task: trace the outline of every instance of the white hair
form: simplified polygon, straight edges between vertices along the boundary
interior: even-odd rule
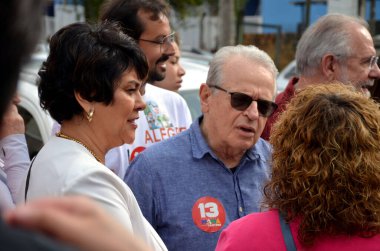
[[[352,24],[364,27],[368,29],[368,23],[362,19],[341,14],[328,14],[323,16],[313,25],[308,28],[303,34],[297,45],[296,56],[295,56],[297,64],[297,73],[301,75],[310,76],[315,73],[315,69],[319,66],[324,55],[330,53],[336,56],[341,61],[346,59],[350,56],[352,47],[351,40],[352,42]]]
[[[278,70],[273,61],[267,53],[263,51],[252,45],[238,45],[236,46],[226,46],[219,49],[210,63],[207,79],[207,83],[216,85],[220,86],[222,82],[222,76],[223,76],[222,72],[224,63],[226,63],[229,58],[233,56],[240,56],[255,62],[265,67],[272,75],[275,80],[278,74]],[[276,82],[275,84],[275,91],[276,89]]]

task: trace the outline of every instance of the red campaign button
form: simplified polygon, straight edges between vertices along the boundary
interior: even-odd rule
[[[140,153],[145,150],[145,147],[141,146],[140,146],[136,148],[132,151],[129,161],[130,162]]]
[[[192,211],[192,217],[194,222],[197,227],[203,231],[211,233],[219,231],[223,226],[225,222],[226,215],[225,210],[221,202],[215,198],[206,196],[197,200],[193,206]]]

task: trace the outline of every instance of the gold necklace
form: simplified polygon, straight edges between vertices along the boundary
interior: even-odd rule
[[[102,163],[99,157],[88,147],[83,143],[77,139],[74,138],[64,134],[62,132],[58,132],[57,131],[56,136],[59,137],[66,139],[71,140],[81,145],[87,149],[94,157],[98,162]]]

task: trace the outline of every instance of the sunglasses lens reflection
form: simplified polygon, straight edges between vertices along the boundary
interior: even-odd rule
[[[245,94],[241,93],[235,93],[231,94],[231,103],[232,107],[238,110],[243,111],[247,109],[249,107],[253,100],[251,97]]]
[[[262,116],[267,117],[271,115],[274,112],[275,108],[272,104],[271,102],[263,100],[258,100],[258,109]]]
[[[242,93],[232,93],[231,96],[231,106],[235,109],[242,111],[246,110],[251,104],[253,101],[252,97]],[[263,100],[257,100],[257,104],[258,110],[261,115],[265,117],[269,117],[276,109],[277,107],[275,103],[269,101]]]

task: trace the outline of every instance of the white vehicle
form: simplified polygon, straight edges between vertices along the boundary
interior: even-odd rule
[[[291,78],[297,75],[296,72],[296,61],[294,60],[292,60],[279,74],[277,78],[277,94],[284,91],[288,83]]]
[[[48,113],[43,110],[40,106],[38,94],[38,90],[36,82],[38,77],[37,73],[41,66],[43,61],[47,59],[48,53],[47,45],[43,44],[39,44],[35,52],[31,56],[30,60],[24,65],[19,75],[18,88],[18,93],[20,97],[20,102],[18,106],[19,113],[23,117],[25,125],[25,134],[30,156],[32,157],[37,154],[42,147],[52,135],[53,120]]]
[[[47,59],[48,53],[48,45],[46,44],[38,44],[36,49],[34,53],[31,55],[30,59],[23,67],[20,73],[19,78],[21,80],[23,80],[27,82],[35,84],[37,79],[37,74],[43,62]]]
[[[25,134],[29,151],[30,156],[32,157],[38,153],[38,152],[51,136],[53,121],[51,117],[47,113],[43,111],[39,104],[39,100],[37,87],[34,83],[26,82],[28,81],[19,80],[18,85],[18,93],[20,98],[20,102],[18,105],[18,109],[21,116],[23,117],[25,125]]]
[[[206,82],[208,70],[208,63],[199,63],[200,59],[199,58],[195,59],[184,55],[180,59],[180,63],[187,73],[183,77],[183,82],[181,87],[179,90],[179,94],[183,96],[187,103],[189,107],[193,121],[198,118],[201,114],[200,102],[199,95],[199,88],[201,84]]]
[[[36,84],[38,74],[37,74],[41,66],[43,61],[46,60],[47,54],[45,53],[36,53],[31,56],[31,57],[29,61],[25,64],[20,73],[19,78],[21,80],[34,84]]]
[[[213,57],[213,54],[209,53],[205,54],[200,54],[188,51],[181,51],[181,58],[192,61],[193,63],[200,64],[205,66],[209,66],[209,64]]]

